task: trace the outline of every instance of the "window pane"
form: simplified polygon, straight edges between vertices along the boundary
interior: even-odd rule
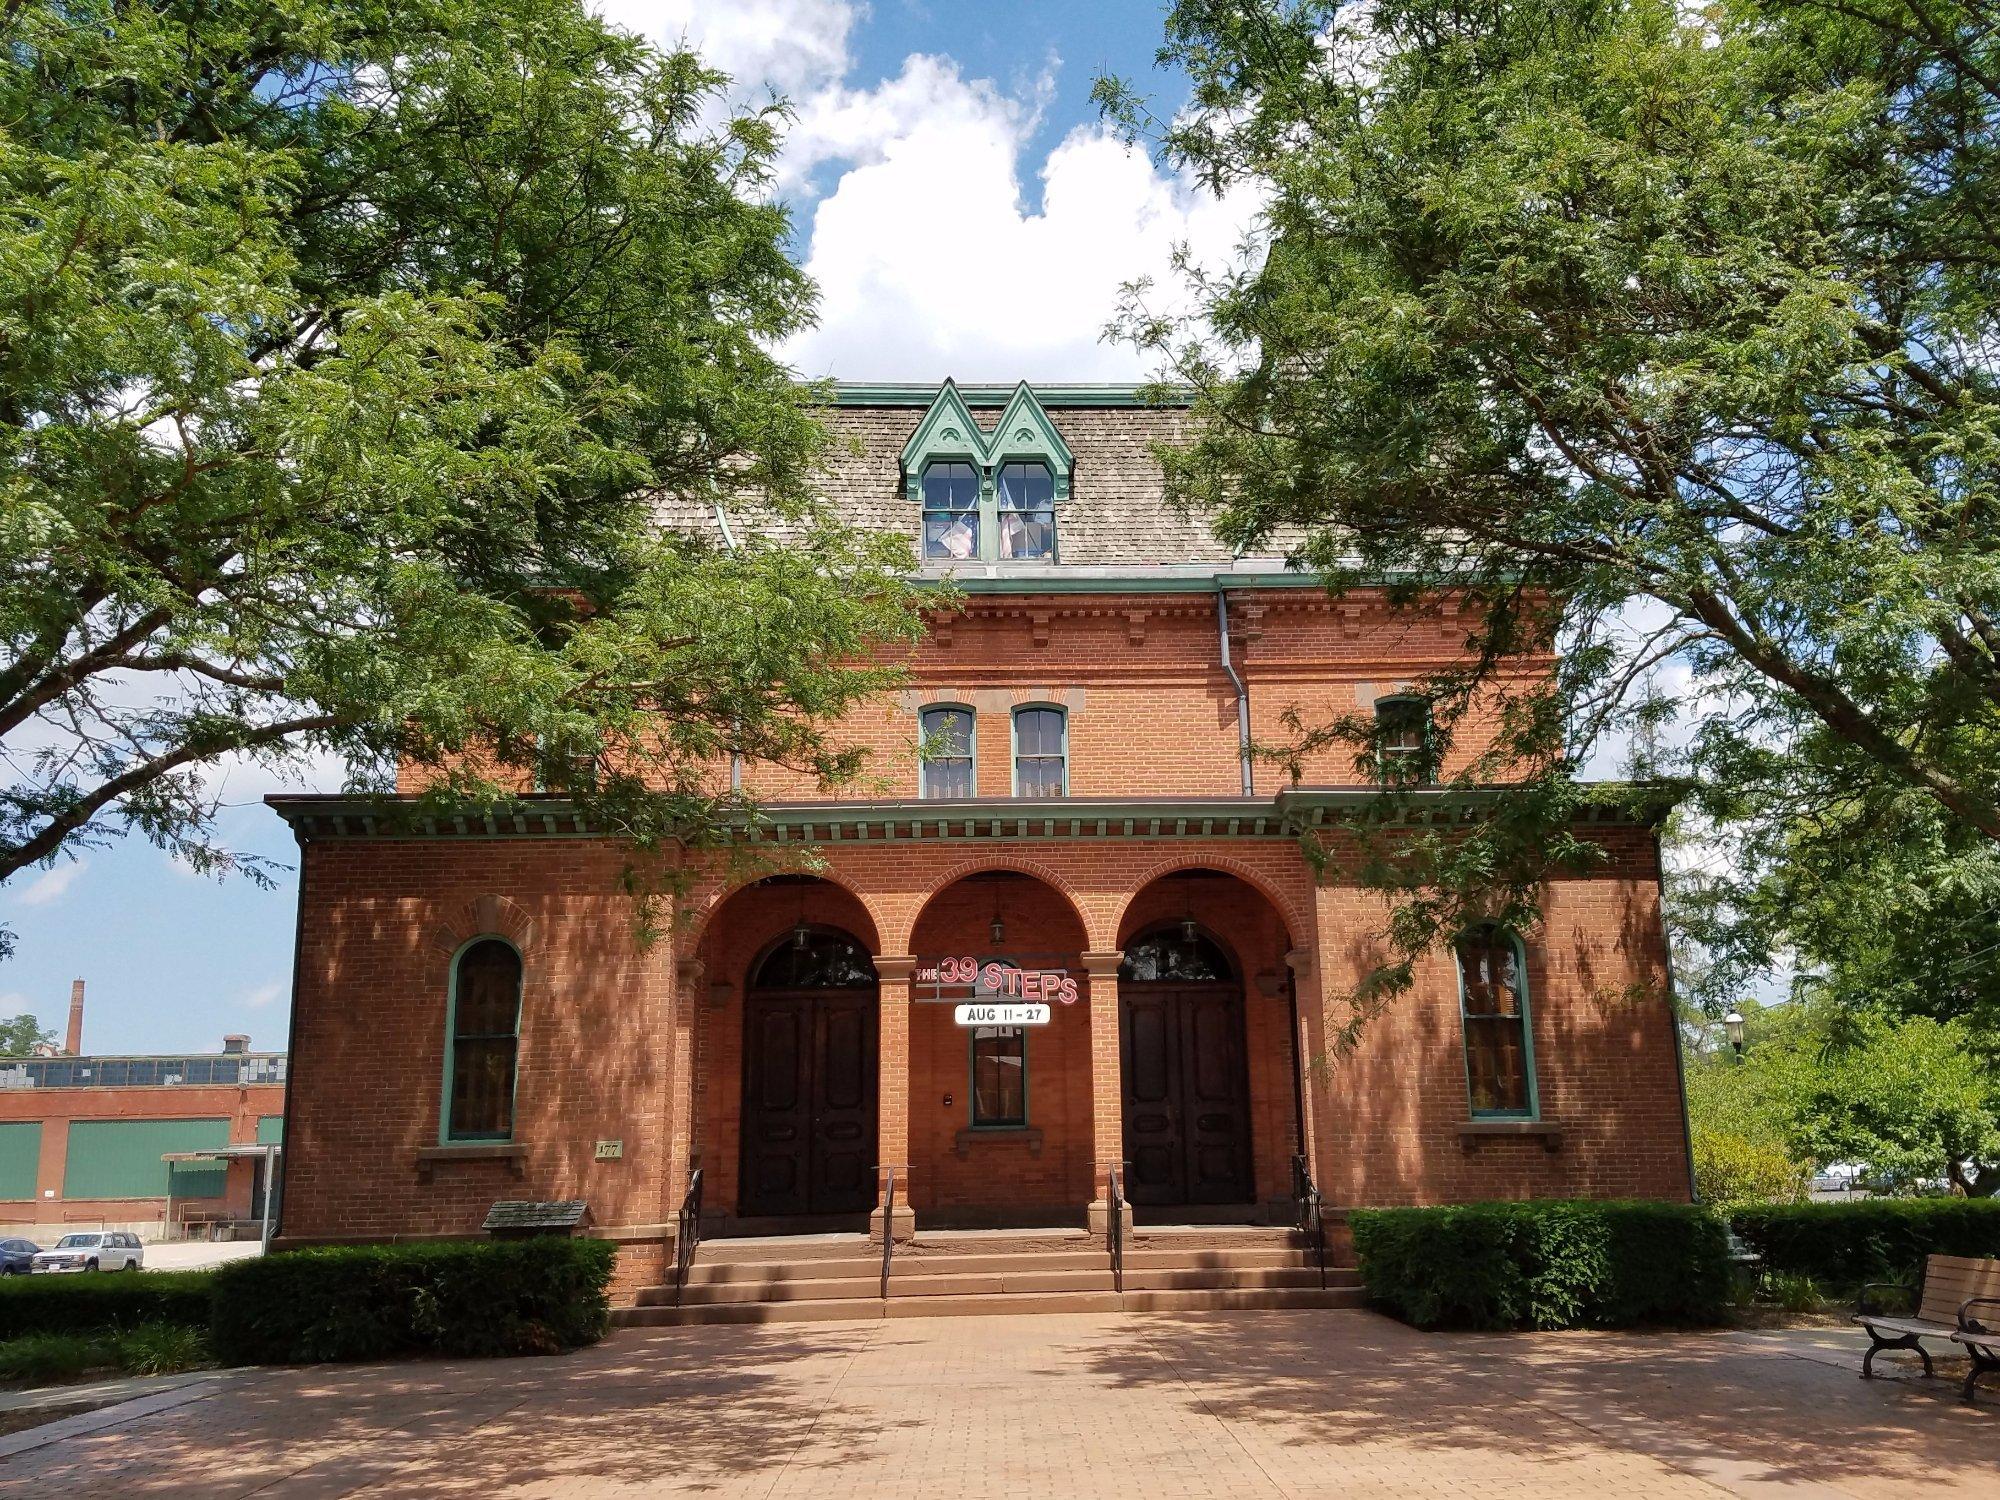
[[[1025,1125],[1025,1031],[1020,1028],[974,1028],[972,1039],[973,1124],[977,1125]]]
[[[1064,716],[1060,711],[1047,709],[1024,709],[1015,716],[1017,753],[1021,755],[1061,755],[1063,751]]]
[[[459,959],[455,1017],[456,1034],[461,1037],[503,1035],[512,1036],[518,1025],[521,962],[510,945],[496,940],[485,940],[472,945]]]
[[[1014,463],[1001,466],[998,478],[999,525],[998,554],[1002,559],[1046,559],[1054,556],[1056,536],[1052,475],[1044,464]]]
[[[1529,1110],[1526,1057],[1521,1017],[1467,1016],[1465,1024],[1471,1108],[1477,1113],[1498,1112],[1526,1114]]]
[[[450,1135],[454,1138],[504,1137],[510,1134],[516,1047],[513,1037],[461,1038],[455,1043]]]
[[[968,710],[954,708],[927,709],[920,718],[921,732],[928,748],[934,751],[939,759],[964,758],[972,756],[973,716]]]
[[[1462,937],[1457,948],[1464,985],[1464,1009],[1468,1015],[1519,1016],[1521,1012],[1520,981],[1514,944],[1503,935],[1489,931],[1481,931]]]
[[[922,483],[924,514],[924,552],[926,557],[961,560],[979,555],[978,478],[972,466],[960,463],[931,464],[924,472]]]
[[[1432,779],[1428,740],[1429,716],[1428,705],[1419,698],[1390,698],[1379,701],[1376,706],[1380,762],[1386,779],[1396,782],[1420,782]]]
[[[1063,761],[1059,758],[1022,758],[1017,763],[1018,796],[1051,798],[1064,796]]]

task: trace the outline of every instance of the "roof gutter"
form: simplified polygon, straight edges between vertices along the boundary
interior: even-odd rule
[[[1222,575],[1217,575],[1215,582],[1220,657],[1223,668],[1234,685],[1237,695],[1239,750],[1242,796],[1254,797],[1254,774],[1251,747],[1249,695],[1247,685],[1233,664],[1228,618],[1227,596],[1228,590]]]

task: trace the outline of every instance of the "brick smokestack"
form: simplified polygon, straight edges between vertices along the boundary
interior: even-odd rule
[[[81,1055],[81,1046],[84,1009],[85,981],[80,978],[72,980],[65,1051],[70,1055]]]

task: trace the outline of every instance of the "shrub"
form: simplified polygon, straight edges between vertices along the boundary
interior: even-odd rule
[[[34,1385],[74,1380],[88,1372],[116,1364],[117,1349],[109,1335],[38,1332],[0,1342],[0,1381]]]
[[[1810,1179],[1810,1168],[1791,1159],[1781,1148],[1731,1132],[1696,1129],[1692,1136],[1695,1181],[1698,1195],[1703,1202],[1725,1210],[1740,1204],[1802,1201]]]
[[[117,1335],[115,1348],[118,1363],[126,1372],[137,1375],[162,1375],[206,1367],[215,1363],[206,1330],[181,1324],[151,1323]]]
[[[592,1343],[609,1327],[607,1287],[616,1249],[609,1241],[540,1237],[532,1239],[301,1249],[233,1263],[216,1271],[212,1342],[225,1363],[290,1363],[374,1359],[415,1352],[481,1356],[551,1353]]]
[[[1872,1281],[1916,1282],[1927,1255],[2000,1256],[2000,1199],[1933,1198],[1929,1199],[1876,1199],[1853,1202],[1744,1206],[1729,1215],[1736,1233],[1761,1257],[1766,1271],[1808,1275],[1822,1286],[1852,1289]]]
[[[154,1323],[205,1326],[209,1321],[213,1272],[150,1272],[136,1273],[87,1272],[75,1274],[0,1278],[0,1339],[15,1339],[28,1334],[91,1334],[107,1330],[123,1330]]]
[[[1824,1306],[1824,1300],[1817,1284],[1811,1276],[1790,1272],[1769,1273],[1766,1278],[1767,1296],[1787,1313],[1794,1314],[1817,1312]]]
[[[1416,1326],[1486,1329],[1694,1325],[1718,1322],[1729,1295],[1730,1275],[1725,1227],[1719,1217],[1697,1206],[1646,1202],[1568,1200],[1354,1211],[1350,1219],[1362,1276],[1374,1301]]]

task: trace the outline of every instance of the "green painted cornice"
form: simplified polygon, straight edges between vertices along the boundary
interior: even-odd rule
[[[1044,408],[1185,406],[1191,403],[1190,394],[1177,392],[1158,402],[1148,399],[1145,387],[1127,384],[1072,384],[1032,386],[1034,397]],[[939,385],[924,383],[837,382],[832,387],[832,403],[837,406],[928,406],[939,396]],[[1019,387],[993,384],[970,384],[956,387],[965,403],[978,407],[998,406],[1008,401]]]
[[[1396,824],[1413,828],[1448,826],[1470,822],[1510,793],[1503,787],[1446,787],[1383,792],[1375,787],[1292,788],[1268,797],[906,800],[764,804],[738,821],[735,841],[755,845],[793,847],[844,845],[1126,839],[1296,839],[1312,830],[1337,825],[1344,816],[1382,810],[1385,796],[1395,797]],[[304,842],[333,838],[397,839],[614,837],[615,830],[596,826],[575,803],[560,797],[528,796],[498,807],[443,812],[422,798],[388,795],[373,798],[342,795],[283,795],[265,799]],[[1593,783],[1574,816],[1579,824],[1654,827],[1679,797],[1675,788],[1663,784]]]

